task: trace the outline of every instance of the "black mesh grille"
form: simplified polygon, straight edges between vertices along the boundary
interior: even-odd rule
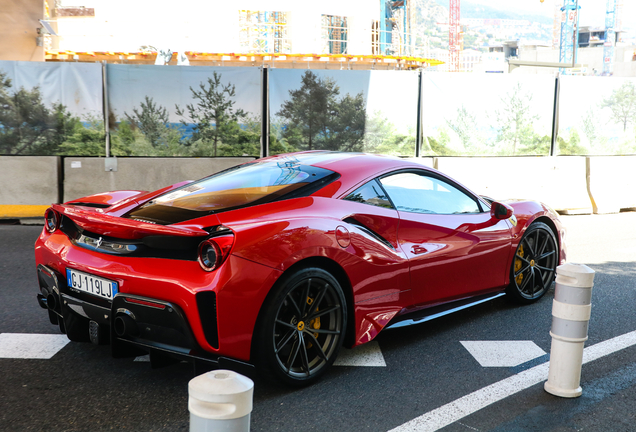
[[[205,292],[201,292],[196,295],[197,305],[202,326],[207,342],[214,348],[218,349],[218,332],[217,321],[216,298],[216,293],[213,291],[207,291]]]

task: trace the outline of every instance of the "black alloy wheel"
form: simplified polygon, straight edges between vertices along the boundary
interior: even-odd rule
[[[550,288],[555,277],[559,254],[556,238],[549,226],[541,222],[535,222],[525,232],[517,248],[513,259],[510,277],[511,281],[507,291],[513,301],[524,304],[532,303],[542,297]]]
[[[259,338],[261,362],[266,374],[289,385],[304,385],[312,383],[332,365],[343,343],[346,327],[347,313],[345,297],[337,280],[330,273],[318,268],[306,268],[293,273],[280,284],[275,295],[266,302]]]

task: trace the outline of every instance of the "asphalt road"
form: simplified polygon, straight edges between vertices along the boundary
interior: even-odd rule
[[[482,367],[460,341],[531,341],[547,353],[550,349],[552,290],[540,302],[524,307],[512,305],[502,298],[420,325],[383,332],[376,338],[386,366],[378,367],[334,366],[321,382],[299,391],[276,387],[255,376],[254,407],[251,424],[251,431],[387,431],[399,427],[431,411],[548,361],[547,354],[516,367]],[[185,363],[154,370],[147,363],[109,357],[109,346],[69,343],[49,360],[0,358],[0,431],[188,431],[189,425],[187,383],[194,376],[191,367]],[[584,364],[581,379],[583,396],[573,399],[558,398],[545,392],[541,382],[455,421],[441,430],[450,431],[636,431],[636,345]],[[569,261],[587,264],[596,271],[592,312],[587,347],[636,330],[636,212],[611,215],[562,216],[568,231]],[[59,334],[35,300],[37,284],[33,254],[33,243],[41,230],[39,226],[0,225],[0,334]]]

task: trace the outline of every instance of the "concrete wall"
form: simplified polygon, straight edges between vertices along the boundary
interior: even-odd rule
[[[636,209],[636,175],[633,174],[636,167],[636,156],[598,156],[587,158],[589,183],[589,193],[594,209],[594,213],[600,214],[607,213],[616,213],[623,209]]]
[[[555,157],[411,158],[409,160],[437,168],[479,194],[502,200],[511,198],[540,200],[564,214],[595,213],[611,213],[626,209],[636,210],[636,177],[632,174],[636,163],[636,156],[599,156],[593,157],[561,156]],[[64,157],[62,172],[62,159],[55,156],[0,156],[0,218],[16,218],[41,217],[50,203],[67,201],[96,193],[122,189],[155,190],[185,180],[194,180],[254,159],[250,157],[210,158],[104,158]],[[112,167],[114,171],[107,171],[106,166]]]
[[[592,212],[592,206],[587,192],[586,177],[586,157],[532,157],[452,158],[436,158],[436,168],[446,174],[454,178],[478,194],[498,199],[531,199],[543,202],[560,212],[571,214]]]
[[[233,166],[253,160],[253,157],[203,158],[110,158],[66,157],[64,161],[64,174],[63,201],[74,199],[97,193],[116,190],[144,190],[151,191],[186,180],[196,180]],[[106,171],[106,163],[116,163],[116,171]]]
[[[0,156],[0,218],[14,218],[41,217],[50,204],[59,201],[59,186],[61,169],[59,156]]]
[[[44,18],[44,0],[0,0],[0,60],[39,61],[44,61],[44,50],[43,46],[37,46],[36,42],[36,38],[40,36],[37,31],[41,26],[38,20]]]

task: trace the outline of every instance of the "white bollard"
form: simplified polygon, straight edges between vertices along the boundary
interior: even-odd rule
[[[188,386],[189,392],[190,432],[250,432],[250,414],[252,410],[253,392],[254,384],[252,380],[235,372],[227,370],[217,370],[197,376],[190,381]]]
[[[552,313],[553,317],[551,334],[552,338],[548,379],[544,386],[545,391],[557,396],[570,398],[579,397],[582,393],[580,381],[584,344],[588,337],[588,325],[591,314],[591,295],[595,272],[585,265],[568,263],[557,267],[556,285]]]

